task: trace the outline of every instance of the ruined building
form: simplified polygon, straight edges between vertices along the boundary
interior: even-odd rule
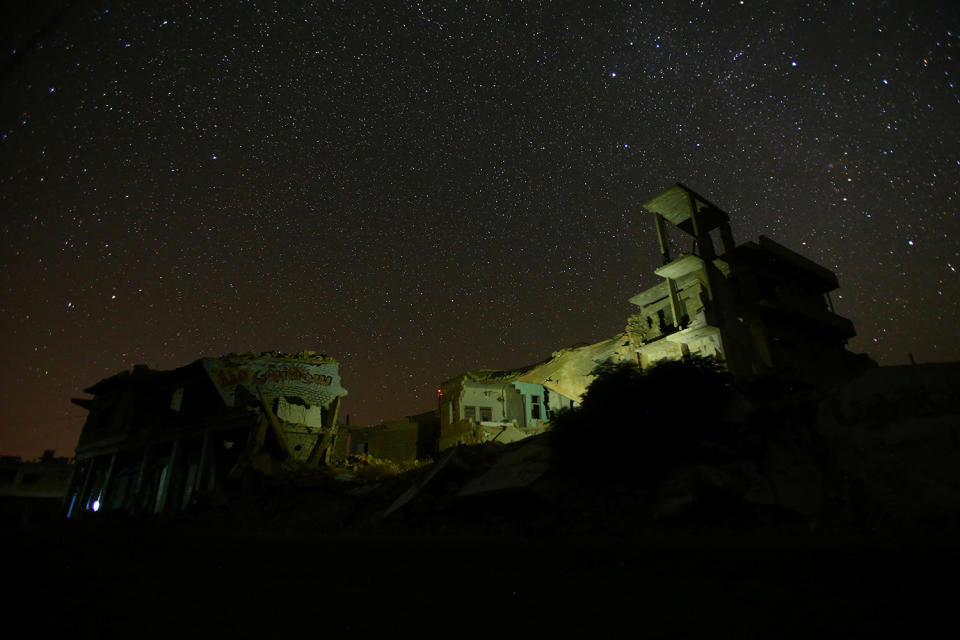
[[[187,507],[195,497],[215,494],[226,478],[251,469],[270,474],[286,470],[317,467],[330,459],[337,431],[337,417],[341,397],[348,393],[341,385],[338,363],[332,358],[312,352],[290,353],[234,354],[218,358],[205,358],[171,371],[154,371],[142,365],[105,379],[85,390],[93,399],[74,399],[74,403],[90,410],[76,449],[77,469],[67,497],[68,516],[86,511],[117,510],[138,513],[170,513]]]
[[[337,362],[317,354],[240,354],[200,360],[174,371],[152,371],[142,366],[106,379],[87,390],[94,398],[74,402],[91,410],[77,449],[78,470],[69,497],[72,512],[94,507],[165,513],[189,504],[194,495],[216,488],[224,477],[252,468],[267,474],[310,467],[360,454],[399,460],[422,459],[459,444],[508,443],[544,432],[558,410],[575,406],[582,400],[598,363],[632,361],[643,367],[689,355],[716,356],[739,381],[773,374],[818,385],[842,379],[871,362],[846,350],[846,341],[855,335],[852,323],[834,312],[830,294],[839,285],[833,272],[765,237],[736,246],[726,213],[684,185],[676,184],[643,206],[652,216],[663,264],[654,271],[663,281],[629,299],[639,310],[628,318],[625,332],[600,342],[561,349],[540,363],[508,371],[472,370],[440,384],[436,410],[369,427],[346,427],[338,437],[337,415],[342,389]],[[671,251],[670,229],[691,247],[688,252]]]
[[[495,441],[504,444],[544,432],[553,412],[564,406],[571,406],[573,401],[540,384],[522,381],[524,371],[502,371],[481,370],[466,373],[444,383],[440,386],[441,449],[458,444],[469,444]]]
[[[573,347],[555,352],[543,362],[510,371],[480,370],[465,373],[443,383],[439,389],[440,427],[439,450],[453,446],[487,442],[508,443],[541,433],[547,429],[556,411],[578,405],[592,377],[591,373],[598,363],[610,360],[623,361],[630,357],[629,342],[624,334],[593,344]]]
[[[663,360],[678,360],[688,355],[716,357],[741,381],[760,376],[777,375],[818,385],[841,379],[871,363],[868,359],[845,350],[846,341],[856,334],[851,322],[835,313],[829,293],[839,287],[836,276],[829,270],[761,235],[758,241],[735,245],[727,214],[685,185],[676,184],[643,206],[652,215],[663,263],[655,272],[663,281],[629,299],[640,311],[628,318],[626,332],[597,343],[558,351],[544,362],[511,371],[480,370],[465,373],[440,385],[440,450],[459,444],[486,442],[512,442],[547,430],[553,411],[578,404],[593,378],[592,372],[599,363],[631,361],[645,368]],[[671,252],[670,228],[692,244],[690,252]]]
[[[638,363],[644,367],[665,359],[678,359],[686,355],[717,356],[738,380],[774,374],[815,383],[840,377],[864,365],[864,359],[845,350],[846,341],[856,335],[851,321],[836,314],[829,293],[839,287],[836,277],[831,271],[763,236],[757,241],[735,245],[726,213],[695,192],[678,183],[643,206],[652,215],[664,264],[654,271],[663,281],[629,299],[640,311],[628,319],[626,330]],[[676,229],[693,244],[690,253],[672,254],[667,230]]]

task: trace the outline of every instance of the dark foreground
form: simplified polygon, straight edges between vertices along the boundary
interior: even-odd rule
[[[874,534],[842,537],[790,536],[741,538],[690,532],[642,540],[385,537],[323,537],[200,533],[133,526],[62,526],[54,523],[34,530],[7,530],[2,537],[6,589],[5,637],[121,637],[210,638],[303,636],[345,638],[390,637],[413,634],[426,637],[553,636],[674,638],[693,637],[957,637],[957,597],[960,592],[960,546],[948,540],[881,538]]]

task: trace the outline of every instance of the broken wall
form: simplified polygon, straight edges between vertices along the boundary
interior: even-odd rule
[[[337,398],[347,395],[347,391],[342,387],[338,363],[330,357],[295,354],[286,357],[277,355],[232,354],[221,358],[205,358],[201,362],[221,396],[225,405],[231,407],[236,405],[241,389],[249,396],[284,397],[299,398],[306,407],[327,406]]]
[[[378,458],[400,462],[428,459],[437,453],[440,430],[439,411],[431,411],[368,427],[341,427],[336,448],[338,461],[353,455],[370,455]]]
[[[609,361],[616,362],[635,361],[627,334],[619,334],[612,338],[591,344],[559,350],[552,355],[551,359],[534,367],[516,379],[542,385],[576,403],[580,402],[594,376],[590,373],[601,363]]]
[[[399,461],[415,460],[417,456],[418,424],[404,420],[400,420],[368,427],[344,427],[345,433],[339,437],[345,438],[347,442],[345,449],[346,458],[352,455],[368,455],[378,458]]]
[[[478,422],[500,422],[516,418],[508,413],[508,402],[516,392],[509,384],[485,384],[469,380],[465,381],[460,400],[460,414],[457,418],[468,418]],[[509,402],[510,407],[516,406],[514,402]]]

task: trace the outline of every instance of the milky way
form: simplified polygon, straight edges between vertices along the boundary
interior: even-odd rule
[[[234,351],[317,350],[340,360],[352,424],[367,424],[431,409],[438,383],[467,369],[506,368],[540,360],[561,347],[608,338],[625,327],[630,296],[655,283],[656,241],[641,204],[680,180],[729,212],[738,242],[766,235],[838,272],[837,310],[859,330],[850,347],[887,364],[960,359],[960,294],[958,6],[957,2],[674,2],[572,8],[529,2],[213,2],[144,9],[140,3],[20,3],[0,28],[0,209],[3,227],[0,452],[33,456],[45,447],[71,453],[85,413],[68,401],[97,380],[140,363],[163,369]]]

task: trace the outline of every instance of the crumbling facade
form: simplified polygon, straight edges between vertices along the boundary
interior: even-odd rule
[[[835,313],[829,293],[840,286],[834,273],[762,235],[758,241],[735,245],[727,214],[703,197],[679,183],[643,205],[653,218],[663,263],[655,272],[663,281],[629,299],[640,311],[628,318],[625,333],[597,343],[558,351],[544,362],[511,371],[484,370],[465,373],[440,385],[440,450],[459,444],[515,441],[547,430],[552,413],[561,407],[576,406],[594,377],[591,373],[599,363],[631,361],[644,368],[664,360],[678,360],[686,356],[716,357],[739,381],[767,375],[779,375],[817,385],[841,379],[872,362],[846,350],[845,345],[856,333],[851,322]],[[689,253],[672,251],[668,231],[671,227],[693,243]]]
[[[593,376],[591,372],[601,362],[626,360],[630,357],[629,342],[623,333],[613,338],[596,343],[559,350],[543,362],[510,371],[480,370],[468,372],[442,383],[439,389],[440,431],[439,450],[453,446],[486,442],[509,443],[541,433],[548,429],[553,415],[561,409],[577,407]]]
[[[285,354],[272,352],[259,354],[248,353],[201,359],[172,371],[154,371],[142,365],[102,380],[84,391],[94,397],[72,401],[90,411],[76,450],[77,470],[67,498],[68,517],[87,511],[107,510],[164,514],[184,509],[200,496],[214,494],[226,479],[253,470],[269,475],[285,470],[319,467],[330,460],[336,434],[340,398],[348,393],[341,385],[338,363],[330,357],[312,352]]]
[[[484,370],[465,373],[442,384],[440,390],[441,436],[440,449],[459,444],[468,444],[488,442],[509,443],[543,432],[553,412],[564,406],[571,406],[572,400],[555,393],[541,385],[521,381],[513,373]]]
[[[829,270],[761,235],[758,241],[735,245],[727,214],[685,185],[676,184],[643,206],[652,215],[663,263],[654,272],[662,281],[629,299],[639,310],[628,318],[625,332],[600,342],[561,349],[542,362],[510,371],[480,370],[466,372],[439,385],[437,410],[370,427],[346,428],[338,441],[337,415],[343,390],[336,361],[310,352],[295,354],[240,354],[199,360],[178,370],[162,372],[140,367],[103,380],[87,390],[94,398],[73,401],[91,411],[77,450],[78,471],[68,496],[70,513],[96,508],[162,513],[186,507],[199,494],[213,490],[223,478],[251,469],[267,474],[319,465],[361,453],[394,460],[422,459],[459,444],[509,443],[545,432],[557,411],[576,406],[583,398],[598,363],[631,361],[645,368],[662,361],[700,355],[718,358],[739,381],[774,374],[816,385],[844,378],[872,362],[844,348],[855,332],[851,322],[835,313],[829,293],[839,287],[836,276]],[[673,252],[668,232],[672,228],[693,245],[689,252]]]
[[[856,334],[851,322],[835,313],[829,293],[840,286],[834,273],[766,237],[737,246],[734,242],[727,214],[698,194],[678,183],[643,206],[653,217],[663,263],[655,272],[664,281],[629,299],[640,311],[628,319],[626,330],[638,364],[645,367],[665,359],[679,359],[686,355],[712,356],[721,359],[736,379],[747,379],[761,375],[782,374],[797,379],[818,382],[834,374],[841,375],[864,364],[863,359],[845,350],[846,341]],[[672,255],[668,234],[670,227],[693,239],[693,251]],[[719,253],[713,242],[718,238],[722,248]]]

